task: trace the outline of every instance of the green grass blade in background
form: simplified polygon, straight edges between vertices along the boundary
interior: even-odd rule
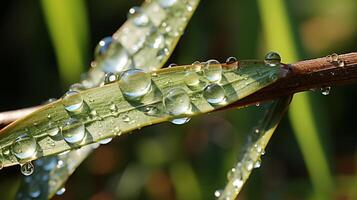
[[[328,164],[322,148],[320,139],[317,132],[317,124],[312,112],[307,93],[303,93],[295,95],[295,96],[291,104],[291,109],[289,112],[289,117],[297,140],[301,149],[305,161],[317,196],[324,197],[328,196],[333,189],[333,180],[330,173]],[[261,15],[264,34],[267,46],[267,49],[278,51],[282,56],[283,62],[292,62],[298,60],[298,53],[296,45],[293,38],[293,32],[289,23],[289,16],[282,0],[273,0],[269,1],[259,0],[259,7]]]
[[[89,33],[88,29],[87,14],[84,1],[82,0],[41,0],[41,5],[46,23],[49,31],[56,55],[60,77],[64,86],[66,86],[79,80],[80,75],[83,71],[86,65],[86,61],[88,48],[88,37]]]

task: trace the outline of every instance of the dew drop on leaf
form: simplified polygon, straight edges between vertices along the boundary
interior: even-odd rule
[[[72,144],[81,142],[84,138],[85,134],[85,128],[82,122],[81,122],[75,118],[69,118],[65,123],[63,127],[62,128],[61,132],[65,141]]]
[[[279,54],[275,52],[270,52],[266,54],[265,59],[265,63],[269,66],[273,66],[271,67],[279,65],[281,61],[281,58]]]
[[[171,89],[165,94],[163,98],[163,102],[165,110],[168,114],[175,115],[180,115],[185,114],[191,111],[191,103],[190,98],[186,91],[184,89],[180,88],[175,88]]]
[[[67,111],[72,112],[77,112],[81,110],[83,106],[83,99],[80,93],[76,91],[67,91],[62,98],[62,103]]]
[[[33,164],[31,163],[33,162],[28,162],[19,166],[21,166],[21,173],[26,176],[27,176],[31,175],[34,171],[34,169],[35,169]]]
[[[37,152],[37,144],[35,138],[26,134],[23,134],[16,138],[12,145],[12,151],[13,153],[18,159],[23,160],[29,159],[35,156]]]
[[[150,74],[144,72],[144,71],[137,69],[130,69],[122,73],[119,82],[119,86],[121,90],[126,97],[130,99],[137,99],[145,95],[150,92],[151,88],[151,79]]]
[[[185,82],[187,86],[192,87],[198,86],[198,85],[200,82],[198,74],[194,71],[187,71],[185,74],[184,78],[184,82]]]
[[[112,141],[113,138],[108,138],[104,139],[100,141],[99,140],[99,144],[107,144]]]
[[[163,8],[167,8],[172,7],[176,2],[177,4],[177,0],[156,0],[161,7]]]
[[[171,120],[172,123],[175,124],[179,125],[184,124],[190,121],[190,118],[188,117],[184,118],[179,118]]]
[[[105,76],[104,83],[107,84],[114,82],[117,80],[117,75],[111,72],[109,72],[105,74]]]
[[[232,64],[236,62],[237,62],[237,58],[235,57],[228,57],[226,60],[226,64]]]
[[[56,193],[56,195],[60,195],[59,196],[64,194],[66,190],[64,187],[60,188]]]
[[[130,20],[132,20],[132,23],[136,26],[140,27],[147,26],[149,24],[150,20],[149,18],[140,7],[132,7],[131,9],[130,7],[127,17]]]
[[[204,89],[204,91],[203,95],[206,100],[211,104],[220,104],[225,102],[225,92],[222,86],[214,83],[209,85]]]
[[[112,37],[106,37],[102,39],[98,44],[95,49],[95,58],[97,59],[105,54],[108,50],[110,46],[113,41]]]
[[[322,94],[325,96],[329,95],[330,93],[331,87],[329,86],[325,87],[324,87],[320,89]]]
[[[204,66],[204,74],[207,79],[211,82],[219,82],[221,80],[222,76],[222,67],[220,63],[216,60],[208,60]]]

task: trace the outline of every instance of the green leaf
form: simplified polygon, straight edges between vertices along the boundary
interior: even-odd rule
[[[82,147],[89,144],[98,142],[105,139],[120,135],[145,126],[184,117],[189,117],[218,109],[247,96],[279,79],[281,72],[281,66],[266,66],[264,61],[239,61],[239,67],[233,64],[223,66],[222,77],[220,83],[210,83],[212,70],[218,68],[221,64],[215,64],[208,68],[205,63],[196,65],[168,68],[149,74],[151,78],[151,90],[139,100],[129,100],[122,92],[125,87],[122,83],[119,88],[118,82],[83,91],[73,95],[68,99],[62,99],[50,104],[1,130],[0,135],[0,144],[2,148],[1,162],[4,167],[26,162],[44,156],[52,155]],[[184,92],[181,96],[189,96],[191,110],[183,112],[171,111],[170,104],[163,105],[163,99],[176,88]],[[83,99],[82,108],[77,112],[69,112],[68,105],[77,105],[79,99]],[[200,82],[196,87],[188,87],[186,83],[193,78],[186,73],[196,76]],[[135,80],[128,85],[137,86],[142,77],[138,76]],[[170,98],[174,105],[183,101],[176,102],[176,95]],[[66,111],[64,104],[68,107]]]

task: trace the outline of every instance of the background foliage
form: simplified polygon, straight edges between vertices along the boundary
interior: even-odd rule
[[[166,123],[139,130],[135,134],[116,139],[108,145],[103,145],[88,158],[77,170],[66,185],[66,192],[60,199],[211,199],[215,189],[223,187],[228,169],[233,165],[240,147],[264,111],[262,105],[241,110],[231,110],[194,118],[188,124],[180,126]],[[91,53],[100,39],[113,33],[125,20],[127,12],[131,6],[139,5],[142,1],[117,1],[113,0],[93,1],[62,1],[62,5],[51,5],[44,1],[13,1],[3,2],[3,11],[0,15],[0,32],[2,68],[0,75],[1,88],[0,111],[14,109],[38,104],[51,97],[60,97],[67,87],[90,62],[93,57]],[[187,64],[198,60],[203,61],[213,58],[223,61],[229,56],[235,56],[240,59],[260,58],[281,39],[285,30],[272,18],[261,11],[261,1],[239,0],[224,0],[220,1],[204,0],[199,6],[169,63]],[[326,168],[330,171],[333,182],[333,199],[357,199],[357,175],[357,140],[355,126],[357,109],[355,105],[357,94],[355,85],[333,88],[329,96],[324,96],[318,91],[309,93],[307,98],[311,103],[310,108],[314,116],[320,143],[328,163],[315,168]],[[300,59],[304,59],[321,56],[335,52],[339,53],[357,51],[357,15],[357,2],[350,0],[308,1],[288,0],[272,2],[270,14],[277,12],[279,4],[283,6],[286,12],[284,17],[291,28],[295,47],[284,47],[296,49]],[[310,165],[304,159],[287,115],[272,140],[263,159],[262,167],[254,171],[239,199],[304,199],[316,197],[315,193],[323,192],[314,188],[306,166]],[[11,199],[18,186],[21,175],[17,166],[0,170],[0,192],[3,199]],[[61,41],[57,43],[53,32],[61,32]],[[272,37],[266,34],[267,27],[275,31]],[[300,125],[304,126],[305,115],[300,113]],[[290,62],[286,56],[282,53],[283,61]],[[277,39],[272,46],[270,37]],[[322,181],[327,177],[316,177]],[[312,154],[312,160],[319,159]],[[77,76],[73,75],[72,71],[77,71]],[[62,27],[54,30],[53,26]]]

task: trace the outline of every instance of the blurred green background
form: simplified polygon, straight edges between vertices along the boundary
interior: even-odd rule
[[[224,186],[227,172],[237,159],[238,152],[264,113],[264,104],[260,106],[214,113],[192,119],[189,123],[180,126],[166,123],[142,129],[129,136],[124,136],[100,147],[80,166],[66,184],[66,193],[54,199],[88,199],[95,200],[130,199],[213,199],[213,192]],[[1,68],[0,79],[1,85],[0,111],[36,105],[52,97],[60,97],[71,83],[78,81],[81,73],[87,70],[93,57],[93,50],[100,39],[115,32],[126,19],[126,14],[130,7],[140,5],[142,1],[116,0],[61,0],[23,1],[15,0],[3,2],[0,16]],[[223,62],[231,55],[241,59],[262,58],[267,51],[274,50],[279,51],[284,62],[323,56],[333,53],[345,53],[357,50],[357,0],[272,0],[268,1],[260,0],[202,0],[169,62],[188,64],[198,60],[203,61],[213,58]],[[332,87],[330,95],[324,96],[318,90],[297,95],[292,104],[289,114],[285,116],[266,151],[261,168],[254,170],[238,199],[357,199],[357,132],[355,128],[357,108],[357,86]],[[11,199],[18,186],[21,174],[18,166],[0,170],[0,199]]]

